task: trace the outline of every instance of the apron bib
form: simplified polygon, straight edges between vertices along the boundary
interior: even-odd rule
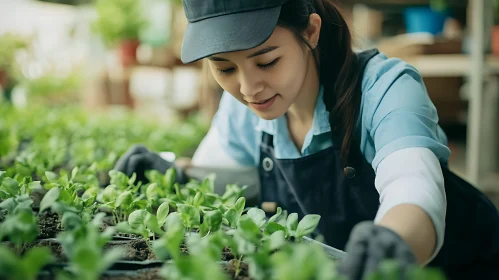
[[[358,145],[352,145],[354,151],[347,167],[343,166],[341,159],[341,147],[335,144],[331,147],[314,154],[297,159],[276,159],[273,144],[273,136],[263,132],[260,150],[260,160],[259,170],[261,185],[261,206],[271,216],[278,205],[290,213],[297,213],[300,219],[306,214],[319,214],[321,218],[316,232],[322,235],[326,244],[343,251],[352,229],[357,223],[368,220],[374,220],[379,206],[379,194],[375,187],[375,173],[371,166],[360,152]],[[446,166],[442,166],[447,200],[447,209],[445,239],[442,249],[429,266],[437,267],[443,270],[449,279],[499,279],[499,215],[497,209],[481,192],[449,170]],[[370,50],[359,54],[360,71],[363,73],[368,61],[377,54],[378,50]]]

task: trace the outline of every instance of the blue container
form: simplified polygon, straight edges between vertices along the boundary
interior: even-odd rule
[[[433,10],[429,7],[412,7],[410,8],[406,8],[404,12],[406,28],[406,33],[418,33],[423,32],[430,33],[434,35],[441,34],[443,30],[445,22],[448,16],[448,11],[438,12]]]

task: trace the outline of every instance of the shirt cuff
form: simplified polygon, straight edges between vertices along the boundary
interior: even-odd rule
[[[375,185],[380,195],[380,207],[374,222],[381,220],[386,213],[395,206],[403,204],[412,204],[421,207],[427,214],[433,223],[437,237],[437,242],[436,247],[431,257],[424,265],[432,261],[439,252],[444,242],[445,224],[445,220],[447,204],[445,192],[443,176],[439,160],[432,151],[427,148],[416,147],[402,149],[392,153],[384,158],[380,163],[377,170]]]

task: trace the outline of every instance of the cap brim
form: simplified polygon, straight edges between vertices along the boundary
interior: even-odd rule
[[[181,59],[183,63],[190,63],[209,56],[219,53],[230,52],[251,49],[265,42],[272,34],[276,26],[281,10],[281,5],[277,7],[240,13],[231,14],[210,18],[196,22],[188,23],[184,36],[181,53]]]

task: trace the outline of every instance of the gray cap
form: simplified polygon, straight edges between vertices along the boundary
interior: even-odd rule
[[[282,4],[289,0],[183,0],[184,11],[188,20],[188,24],[184,34],[181,53],[181,59],[183,63],[190,63],[214,54],[235,51],[250,49],[258,46],[266,41],[272,34],[276,26],[280,13]]]

